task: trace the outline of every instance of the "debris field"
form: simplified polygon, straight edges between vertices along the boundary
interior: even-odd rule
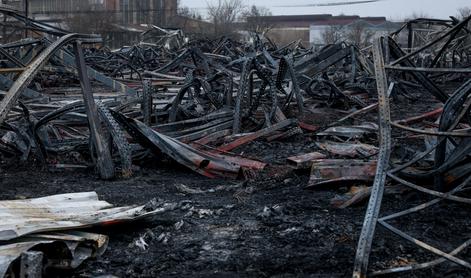
[[[261,34],[252,34],[251,41],[238,41],[223,37],[216,40],[190,40],[182,31],[153,27],[141,35],[141,43],[112,50],[102,46],[100,36],[72,33],[26,17],[2,4],[0,11],[19,30],[27,29],[31,36],[0,45],[0,216],[0,277],[72,277],[249,276],[367,277],[374,276],[411,277],[466,277],[471,276],[469,211],[471,174],[471,18],[460,20],[415,19],[363,49],[342,42],[317,49],[307,48],[298,41],[280,47]]]

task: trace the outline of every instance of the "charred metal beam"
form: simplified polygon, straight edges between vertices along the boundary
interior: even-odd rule
[[[88,77],[101,83],[108,87],[112,88],[114,90],[125,93],[126,95],[133,96],[137,96],[137,92],[133,89],[123,83],[122,83],[111,78],[106,75],[95,70],[88,66],[86,66],[86,69]],[[75,66],[74,56],[66,51],[64,50],[59,50],[55,55],[60,58],[62,63],[66,66]]]
[[[153,104],[152,100],[153,100],[152,92],[151,83],[149,80],[145,80],[144,82],[143,80],[143,93],[141,106],[141,110],[143,115],[143,119],[144,123],[150,126],[152,121],[152,116]]]
[[[62,37],[53,43],[47,48],[29,65],[28,69],[24,71],[12,85],[7,94],[3,99],[0,104],[0,125],[5,120],[10,110],[15,104],[17,100],[21,94],[53,54],[66,44],[72,41],[84,37],[77,34],[69,34]]]
[[[96,152],[97,158],[96,165],[101,178],[104,179],[110,179],[114,177],[115,173],[113,162],[109,150],[100,130],[99,114],[94,100],[91,85],[88,76],[82,49],[80,42],[74,42],[74,50],[76,57],[76,65],[77,67],[85,105],[90,132],[90,136],[92,140],[94,149]],[[93,150],[91,150],[92,154]]]
[[[404,61],[430,47],[434,45],[443,39],[450,35],[452,35],[456,32],[460,30],[467,25],[467,23],[471,20],[471,16],[468,17],[443,34],[441,35],[437,38],[416,50],[408,54],[398,58],[398,59],[391,63],[392,66],[399,64],[403,61]]]
[[[448,99],[448,95],[445,93],[433,82],[425,75],[423,73],[419,72],[412,71],[411,73],[417,81],[421,83],[426,89],[440,101],[444,102]],[[388,43],[390,50],[391,56],[397,59],[404,56],[405,54],[399,46],[393,39],[389,37],[388,39]],[[401,65],[408,67],[415,67],[412,61],[408,59],[401,59]],[[389,65],[394,67],[394,64]]]
[[[391,150],[391,136],[389,95],[387,95],[388,87],[388,82],[384,62],[383,37],[373,43],[373,50],[378,96],[378,114],[380,130],[379,133],[379,139],[380,147],[375,178],[372,189],[371,195],[358,244],[355,258],[353,274],[353,278],[363,278],[367,276],[369,257],[381,206],[385,183],[388,169]]]

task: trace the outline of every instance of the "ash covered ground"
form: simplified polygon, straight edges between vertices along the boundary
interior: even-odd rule
[[[143,204],[153,198],[183,204],[176,210],[157,217],[150,221],[92,230],[108,235],[110,239],[109,247],[103,256],[87,262],[75,272],[51,273],[50,277],[94,277],[102,275],[114,275],[120,277],[231,277],[351,277],[356,246],[365,213],[366,203],[343,209],[336,209],[331,204],[331,199],[348,191],[346,186],[333,186],[317,190],[305,190],[309,176],[309,172],[295,171],[285,166],[285,158],[291,155],[317,150],[312,139],[300,136],[281,142],[254,142],[237,150],[271,163],[255,180],[239,181],[205,178],[176,164],[151,159],[145,162],[132,178],[126,180],[100,181],[89,171],[68,171],[51,173],[38,168],[10,167],[2,170],[2,189],[0,196],[1,200],[37,197],[70,192],[96,191],[102,199],[116,205]],[[415,236],[446,250],[452,250],[468,238],[471,231],[466,207],[451,203],[445,204],[399,220],[393,223]],[[436,258],[378,227],[371,258],[371,270],[405,264],[420,260],[425,261]],[[382,214],[389,214],[423,202],[427,197],[419,193],[408,192],[398,195],[386,195],[382,208]],[[411,272],[391,277],[469,277],[471,273],[451,264],[446,263],[428,270]],[[470,251],[465,251],[460,258],[470,258]]]

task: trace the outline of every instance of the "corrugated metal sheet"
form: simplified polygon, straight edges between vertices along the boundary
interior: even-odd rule
[[[48,267],[55,267],[63,269],[68,268],[72,269],[78,267],[81,263],[87,259],[98,256],[104,253],[108,243],[108,237],[104,235],[73,231],[66,233],[39,234],[26,237],[5,243],[0,246],[0,277],[4,277],[8,274],[12,277],[17,277],[12,275],[13,269],[18,269],[19,259],[23,253],[32,249],[42,251],[49,256],[51,251],[58,254],[62,254],[61,260],[47,260]],[[52,249],[50,245],[54,245]]]
[[[196,149],[175,139],[155,131],[141,122],[127,117],[115,111],[110,111],[116,120],[125,127],[129,134],[142,145],[151,149],[157,154],[164,153],[179,163],[207,177],[214,178],[219,177],[236,179],[241,173],[241,165],[236,164],[226,159],[222,156]]]
[[[136,220],[152,216],[157,213],[161,213],[175,208],[177,204],[157,203],[153,201],[144,206],[113,207],[110,203],[99,200],[97,192],[84,192],[50,196],[39,198],[22,200],[0,201],[0,245],[0,277],[7,276],[18,269],[19,259],[23,253],[32,249],[42,251],[46,254],[46,264],[50,267],[72,269],[77,267],[86,259],[100,255],[105,251],[108,240],[107,236],[70,230],[97,225],[101,226]],[[62,233],[54,232],[60,230],[67,231]],[[59,259],[57,254],[61,255]]]
[[[98,195],[94,192],[85,192],[57,195],[34,199],[7,201],[0,201],[0,218],[2,221],[0,224],[0,241],[9,240],[29,234],[50,231],[67,230],[91,226],[99,224],[104,225],[124,221],[129,221],[149,216],[157,211],[147,210],[145,206],[131,207],[118,207],[114,208],[107,202],[98,200]]]

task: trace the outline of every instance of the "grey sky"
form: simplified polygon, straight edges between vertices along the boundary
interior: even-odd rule
[[[274,15],[312,14],[327,13],[337,15],[342,13],[350,15],[371,16],[385,16],[391,19],[401,19],[414,13],[421,13],[438,18],[448,18],[449,15],[456,15],[458,8],[465,7],[471,7],[471,0],[383,0],[378,2],[341,6],[335,6],[327,7],[323,6],[309,7],[280,7],[283,6],[289,6],[344,2],[351,2],[348,0],[243,0],[246,5],[251,5],[264,6],[270,9]],[[182,5],[197,9],[205,15],[207,3],[216,0],[181,0]]]

